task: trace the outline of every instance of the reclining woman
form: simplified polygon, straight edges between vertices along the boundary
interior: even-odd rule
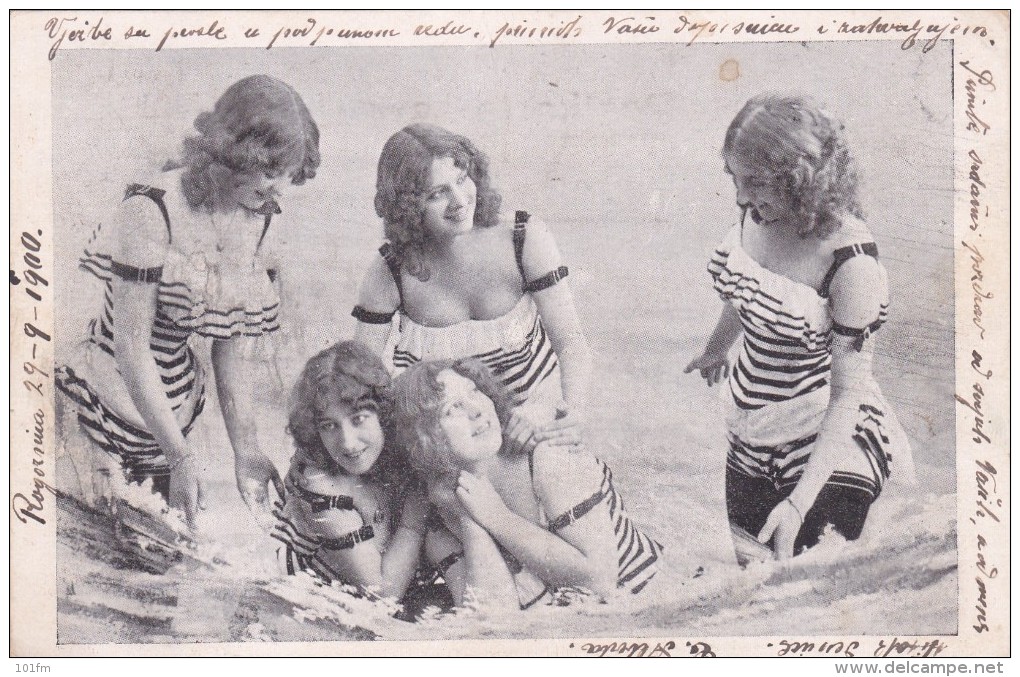
[[[512,452],[505,440],[512,409],[505,388],[481,362],[470,358],[416,363],[393,382],[392,441],[408,454],[412,466],[426,481],[429,496],[441,519],[430,520],[425,549],[431,562],[455,562],[446,570],[455,598],[463,594],[464,585],[458,582],[463,566],[474,566],[462,537],[463,529],[482,526],[500,547],[517,584],[520,603],[523,609],[564,588],[582,589],[605,599],[620,590],[639,593],[657,573],[662,546],[636,528],[626,513],[607,464],[559,437],[542,441],[527,454]],[[538,577],[537,590],[521,589],[529,577]]]

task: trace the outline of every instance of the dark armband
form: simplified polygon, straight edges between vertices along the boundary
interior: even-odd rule
[[[561,266],[556,269],[526,284],[524,288],[525,292],[533,293],[547,289],[555,285],[560,281],[568,276],[569,272],[567,266]]]
[[[380,325],[389,324],[397,311],[393,311],[388,313],[370,311],[359,305],[354,307],[351,315],[361,322],[369,324],[378,324]]]
[[[371,525],[365,525],[338,538],[332,539],[326,539],[322,541],[321,547],[328,550],[341,550],[354,548],[358,544],[370,540],[374,537],[374,531]]]
[[[110,270],[113,275],[129,282],[148,283],[157,283],[161,280],[163,271],[163,266],[147,268],[140,268],[115,261],[111,261]]]
[[[850,327],[834,322],[832,326],[832,331],[836,334],[854,339],[850,345],[858,352],[862,352],[865,341],[884,324],[884,318],[879,318],[865,327],[861,328]]]

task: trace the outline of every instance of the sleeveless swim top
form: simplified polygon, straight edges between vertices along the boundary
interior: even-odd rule
[[[517,211],[515,219],[513,240],[517,265],[523,280],[522,295],[517,304],[503,316],[489,320],[468,320],[445,327],[432,327],[417,323],[404,311],[401,280],[400,263],[392,248],[387,243],[379,250],[392,274],[400,296],[400,305],[394,313],[373,313],[357,305],[352,313],[359,321],[386,325],[399,311],[399,337],[393,353],[394,368],[399,373],[414,363],[424,360],[474,357],[480,360],[504,383],[517,405],[523,404],[540,390],[555,389],[553,404],[560,399],[558,379],[550,379],[558,370],[558,362],[531,294],[552,287],[569,274],[565,265],[529,282],[524,272],[523,255],[527,223],[531,216],[527,212]]]

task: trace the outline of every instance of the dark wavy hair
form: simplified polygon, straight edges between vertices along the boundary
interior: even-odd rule
[[[448,440],[439,423],[444,393],[443,385],[438,381],[438,375],[448,369],[472,381],[493,403],[502,429],[506,429],[512,413],[512,401],[505,387],[482,362],[473,358],[454,360],[440,360],[416,363],[395,379],[392,388],[392,410],[390,418],[390,432],[395,444],[401,448],[408,457],[412,467],[423,479],[434,480],[456,470]]]
[[[353,341],[342,341],[319,353],[308,361],[292,393],[287,431],[293,438],[298,453],[296,459],[299,463],[308,462],[332,475],[344,472],[324,448],[316,423],[327,407],[334,404],[340,404],[353,410],[368,409],[376,412],[385,431],[391,408],[390,388],[391,378],[380,358],[364,345]],[[406,460],[390,442],[390,436],[386,434],[386,442],[379,459],[368,474],[385,484],[394,485],[412,481],[412,474]]]
[[[376,213],[384,220],[385,234],[404,268],[412,275],[423,281],[429,278],[430,273],[421,258],[426,236],[423,222],[425,197],[428,191],[430,172],[433,162],[438,159],[452,158],[456,166],[466,171],[477,187],[474,226],[489,227],[498,224],[501,196],[490,186],[489,159],[467,138],[433,125],[419,123],[407,126],[390,137],[383,148],[378,166],[375,202]]]
[[[859,176],[856,164],[849,150],[844,125],[830,113],[809,97],[766,93],[750,99],[734,119],[727,130],[723,151],[724,156],[737,156],[766,175],[771,175],[789,198],[792,206],[800,221],[799,233],[803,237],[814,235],[824,239],[842,227],[842,215],[847,214],[863,219],[865,215],[858,196]]]
[[[274,179],[290,168],[296,168],[289,177],[294,184],[301,184],[314,177],[320,162],[318,127],[298,93],[288,84],[265,75],[252,75],[232,84],[216,103],[213,110],[201,113],[193,122],[198,135],[184,139],[181,165],[185,168],[182,178],[182,189],[190,207],[195,210],[230,212],[238,207],[232,199],[238,183],[250,176],[264,175]]]

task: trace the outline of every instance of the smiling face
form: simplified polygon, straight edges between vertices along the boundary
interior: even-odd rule
[[[447,368],[436,376],[436,381],[443,387],[443,397],[439,411],[439,426],[447,438],[452,460],[462,467],[467,468],[496,455],[502,447],[502,429],[493,401],[476,387],[475,382]]]
[[[476,185],[470,177],[466,168],[459,167],[451,157],[443,157],[433,161],[429,173],[429,183],[424,196],[424,207],[423,222],[426,234],[432,239],[445,239],[471,230],[474,224],[476,201]]]
[[[757,223],[768,226],[792,222],[796,216],[789,194],[779,182],[778,177],[765,171],[749,162],[737,153],[728,153],[725,159],[727,172],[732,175],[737,194],[737,202],[740,207],[749,209],[752,217]]]
[[[347,473],[355,476],[367,473],[374,465],[382,453],[384,442],[384,434],[377,413],[372,409],[364,408],[356,409],[344,404],[330,404],[317,416],[315,424],[322,443],[330,457]]]

